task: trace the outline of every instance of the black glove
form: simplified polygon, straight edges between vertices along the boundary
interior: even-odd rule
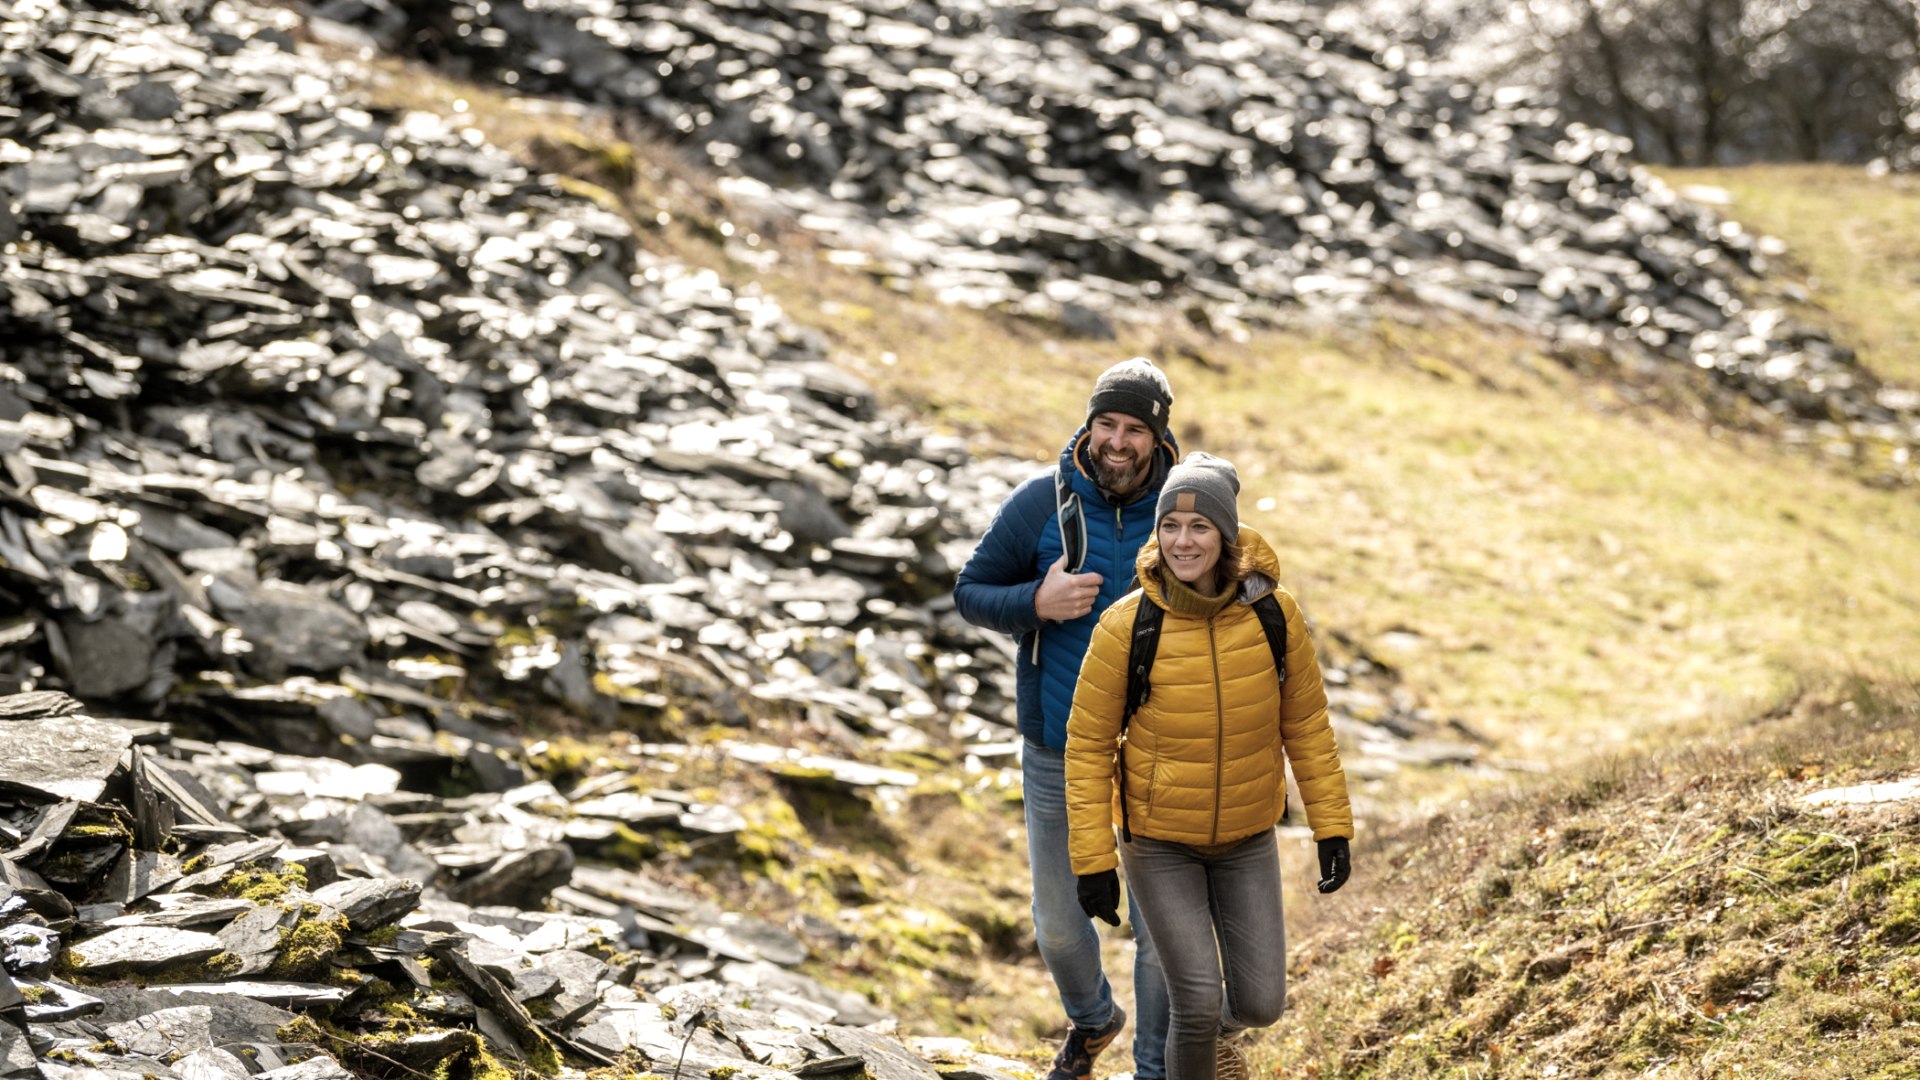
[[[1100,919],[1113,926],[1119,926],[1118,908],[1121,897],[1121,888],[1116,870],[1109,869],[1097,873],[1077,876],[1077,892],[1080,906],[1089,918]]]
[[[1331,837],[1317,841],[1321,878],[1317,885],[1319,893],[1328,894],[1337,891],[1349,878],[1351,867],[1349,840],[1343,837]]]

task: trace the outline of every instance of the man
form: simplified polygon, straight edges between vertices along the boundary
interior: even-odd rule
[[[1133,588],[1135,555],[1154,529],[1156,498],[1179,452],[1168,431],[1172,394],[1164,374],[1142,357],[1113,365],[1098,378],[1089,402],[1087,421],[1063,450],[1057,467],[1028,479],[1007,498],[958,578],[954,599],[961,615],[975,625],[1017,636],[1018,642],[1016,713],[1023,740],[1022,763],[1036,939],[1073,1027],[1053,1063],[1048,1080],[1089,1080],[1094,1058],[1118,1036],[1127,1020],[1102,969],[1099,937],[1080,903],[1068,853],[1064,758],[1067,721],[1082,660],[1101,612]],[[1129,907],[1136,943],[1134,1060],[1137,1080],[1164,1080],[1168,1003],[1164,977],[1143,918]]]

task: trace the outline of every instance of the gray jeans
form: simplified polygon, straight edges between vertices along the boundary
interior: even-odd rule
[[[1139,837],[1119,847],[1127,878],[1159,952],[1171,1003],[1171,1020],[1166,1050],[1168,1080],[1215,1080],[1215,1039],[1244,1029],[1271,1025],[1281,1016],[1285,1002],[1285,939],[1279,866],[1274,831],[1266,830],[1215,856],[1204,854],[1188,845]]]

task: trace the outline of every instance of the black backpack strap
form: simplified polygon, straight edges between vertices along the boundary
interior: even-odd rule
[[[1277,678],[1283,693],[1286,680],[1287,628],[1285,615],[1275,593],[1270,591],[1256,600],[1252,606],[1266,636],[1274,662]]]
[[[1125,757],[1127,729],[1133,716],[1146,701],[1151,691],[1150,673],[1157,653],[1157,646],[1164,618],[1164,610],[1141,594],[1138,600],[1129,646],[1127,665],[1127,690],[1121,722],[1118,749],[1119,776],[1121,785],[1122,840],[1132,842],[1127,801],[1124,790],[1126,779]]]
[[[1087,559],[1088,539],[1081,496],[1073,490],[1071,475],[1064,466],[1055,473],[1056,510],[1064,552],[1067,560],[1066,570],[1070,573],[1080,573]]]

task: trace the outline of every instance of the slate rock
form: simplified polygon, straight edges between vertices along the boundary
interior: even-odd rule
[[[8,1019],[0,1018],[0,1076],[13,1077],[29,1077],[37,1075],[36,1056],[28,1033]]]
[[[90,988],[102,1001],[102,1010],[93,1022],[106,1026],[128,1022],[159,1012],[186,1006],[202,1007],[208,1011],[208,1030],[214,1045],[225,1047],[246,1044],[278,1045],[277,1031],[295,1018],[296,1013],[239,995],[233,987],[247,984],[220,984],[216,986],[196,986],[189,984],[169,984],[155,987],[113,986]],[[338,1001],[345,996],[338,988],[332,988]]]
[[[600,983],[610,977],[610,968],[598,958],[575,950],[559,950],[541,956],[537,970],[553,978],[557,984],[548,1001],[550,1022],[564,1028],[588,1013],[597,1005],[600,995]]]
[[[363,656],[369,640],[365,624],[360,618],[318,590],[283,581],[254,582],[234,574],[218,574],[208,592],[219,613],[239,628],[255,646],[242,660],[266,678],[278,678],[290,669],[329,672],[356,662]]]
[[[423,887],[416,881],[385,878],[356,878],[340,880],[315,890],[311,895],[311,900],[347,917],[353,931],[362,933],[391,924],[415,908]]]
[[[818,1036],[842,1052],[860,1057],[867,1073],[878,1080],[938,1080],[940,1074],[924,1060],[894,1039],[863,1028],[840,1026],[831,1026],[818,1030]]]
[[[244,1060],[226,1049],[209,1047],[188,1054],[172,1063],[171,1067],[180,1080],[249,1080],[253,1074]]]
[[[16,923],[0,928],[0,963],[7,972],[16,975],[30,975],[44,973],[54,962],[60,947],[61,936],[49,928],[31,923]]]
[[[706,1075],[713,1069],[729,1068],[740,1069],[749,1063],[738,1048],[723,1042],[703,1026],[688,1027],[667,1017],[659,1005],[636,1003],[600,1007],[571,1038],[580,1044],[612,1058],[634,1051],[645,1055],[650,1061],[675,1061],[683,1075]]]
[[[265,1071],[255,1074],[255,1080],[354,1080],[353,1075],[328,1054],[318,1054],[301,1062]]]
[[[120,927],[68,945],[68,959],[76,971],[93,976],[104,976],[127,971],[151,971],[177,964],[206,960],[222,951],[223,945],[217,936],[196,931],[158,927]]]
[[[163,1060],[213,1047],[212,1011],[205,1006],[189,1005],[163,1009],[120,1023],[106,1026],[105,1035],[127,1053]]]
[[[33,691],[0,696],[0,722],[38,719],[72,715],[82,712],[84,707],[80,701],[70,695],[55,691]]]
[[[77,715],[66,715],[56,719],[21,719],[5,725],[6,755],[0,755],[0,782],[12,783],[65,799],[96,802],[104,791],[108,780],[133,742],[123,727]]]
[[[58,980],[46,980],[20,979],[17,984],[22,989],[35,989],[38,1001],[30,1001],[24,1006],[26,1019],[33,1024],[49,1024],[97,1013],[105,1007],[104,1002]]]
[[[452,882],[448,892],[464,902],[476,905],[502,904],[536,909],[544,905],[546,898],[552,891],[570,880],[575,865],[572,850],[563,844],[549,844],[503,855],[479,872]]]
[[[255,975],[269,970],[280,956],[285,933],[301,921],[302,916],[296,902],[257,905],[216,933],[223,952],[237,959],[240,965],[230,974],[241,977]]]

